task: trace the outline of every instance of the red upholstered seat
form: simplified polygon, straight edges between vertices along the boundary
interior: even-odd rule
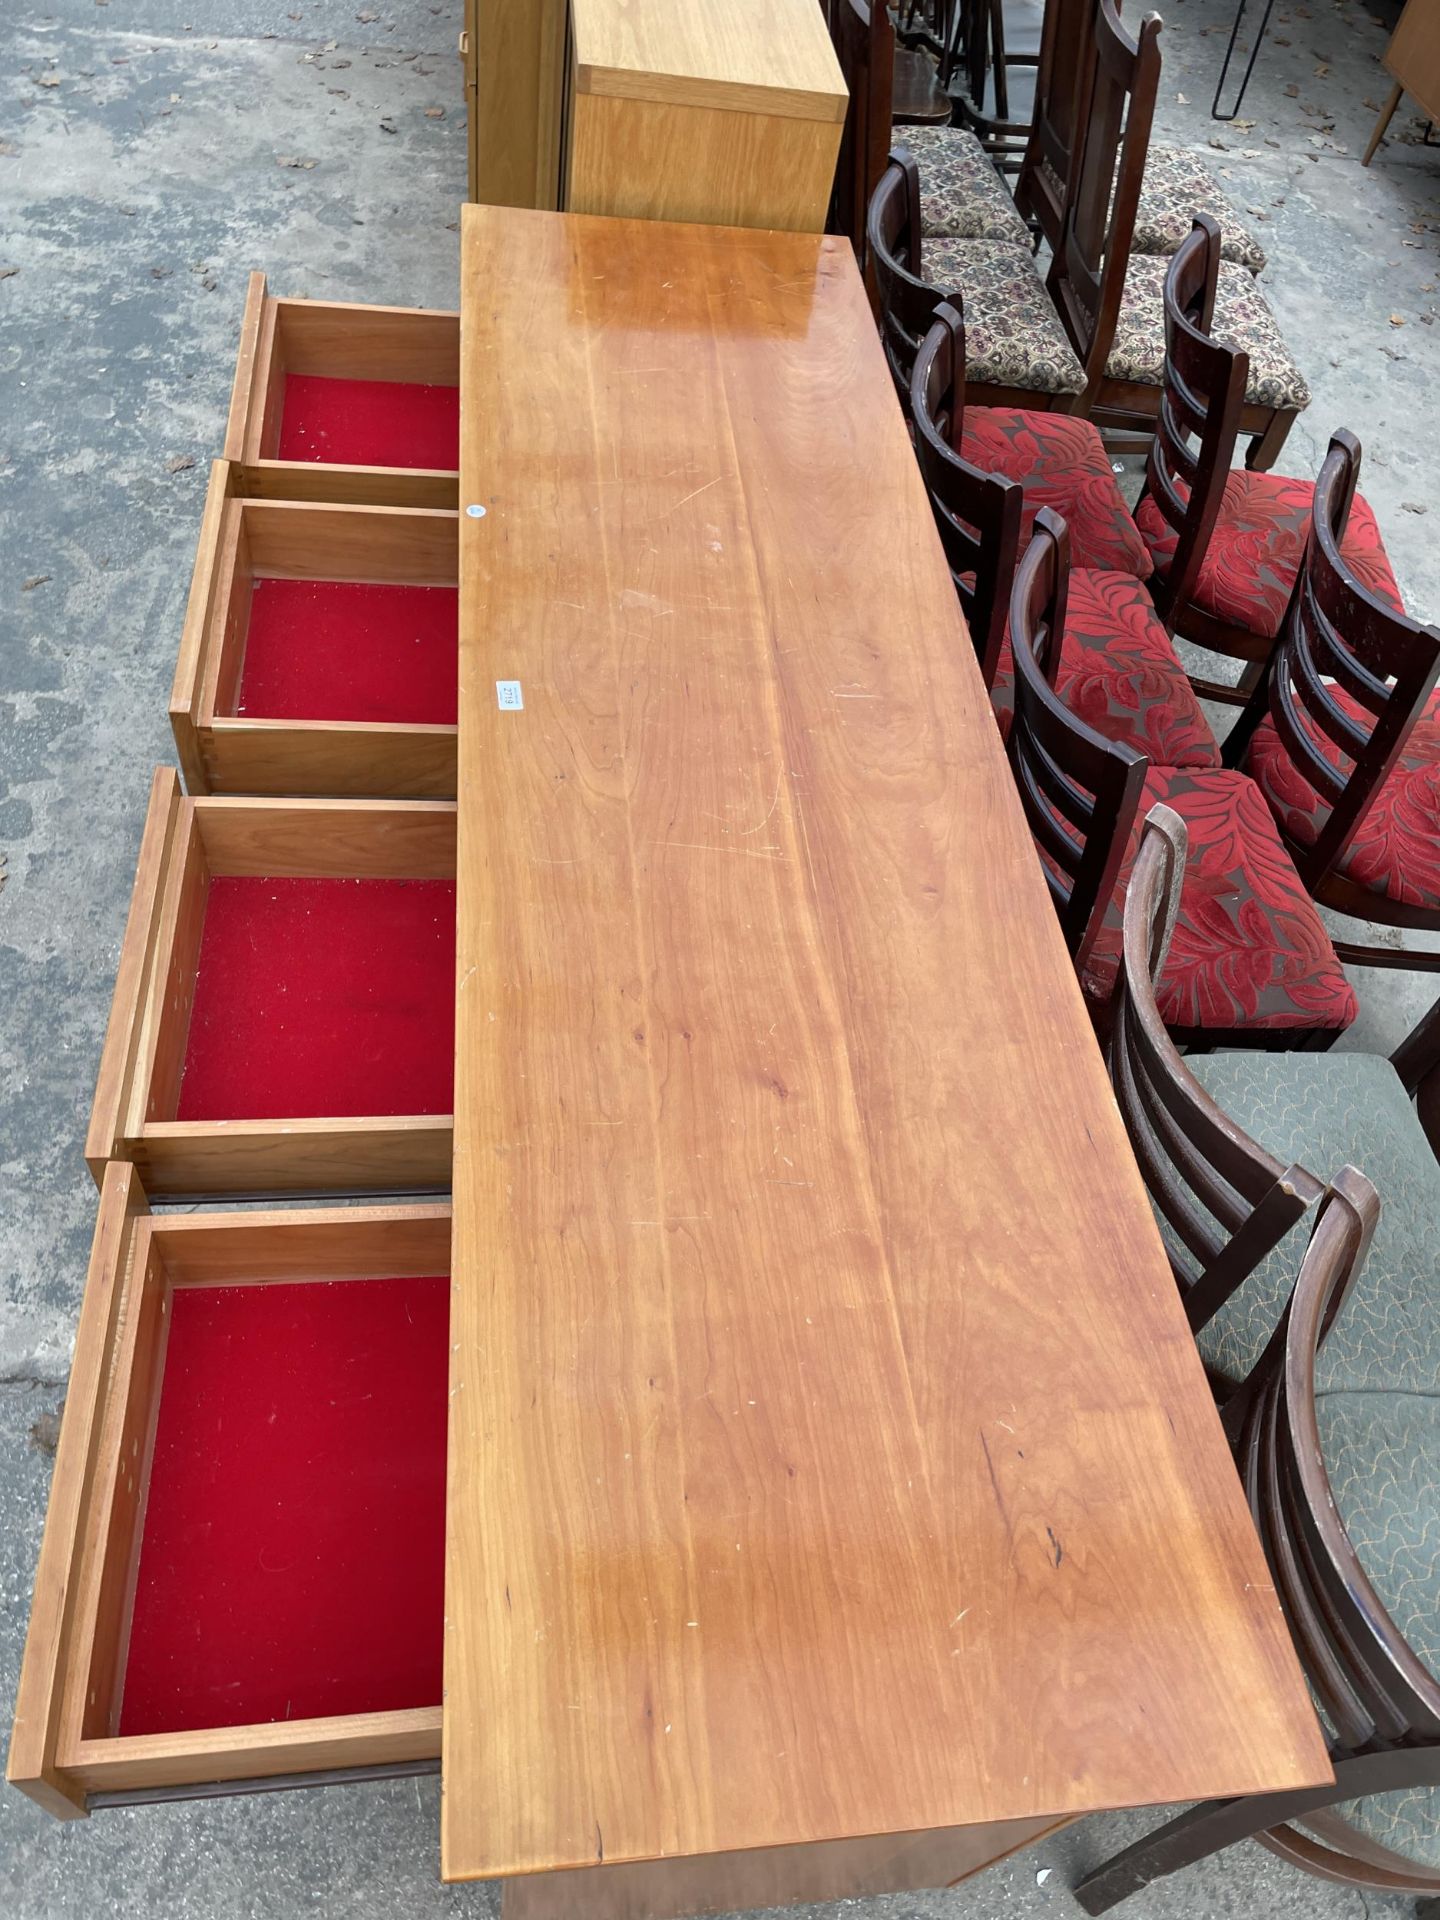
[[[1114,990],[1121,947],[1124,897],[1146,814],[1157,801],[1181,814],[1189,831],[1189,850],[1176,929],[1157,990],[1159,1009],[1168,1026],[1178,1030],[1343,1029],[1354,1020],[1358,1004],[1319,916],[1281,842],[1263,795],[1251,780],[1234,771],[1154,768],[1148,773],[1131,838],[1105,921],[1081,975],[1088,998],[1105,1005]]]
[[[1268,473],[1236,470],[1228,476],[1216,525],[1190,599],[1200,611],[1267,640],[1276,637],[1302,560],[1312,514],[1313,482]],[[1340,551],[1361,584],[1401,612],[1403,605],[1375,518],[1368,504],[1356,494]],[[1134,519],[1158,565],[1163,567],[1173,555],[1177,538],[1148,495],[1138,505]]]
[[[1218,745],[1142,583],[1128,573],[1079,569],[1071,572],[1057,689],[1071,710],[1099,733],[1142,750],[1156,765],[1218,768],[1222,762]],[[991,697],[998,711],[1009,712],[1013,705],[1013,663],[1006,637]]]
[[[1334,869],[1337,874],[1398,904],[1440,912],[1440,694],[1436,692],[1410,734],[1391,773],[1376,794]],[[1299,845],[1313,845],[1329,813],[1329,804],[1308,782],[1284,746],[1269,716],[1255,730],[1246,765],[1287,834]],[[1347,773],[1353,763],[1329,737],[1310,724],[1305,730],[1336,770]],[[1336,701],[1368,729],[1374,716],[1338,686],[1331,689]]]
[[[1061,413],[1008,408],[965,408],[961,456],[984,471],[1018,481],[1024,488],[1022,544],[1028,544],[1036,512],[1047,506],[1062,514],[1069,529],[1073,567],[1124,571],[1144,580],[1154,571],[1150,554],[1125,504],[1097,429],[1090,421]]]

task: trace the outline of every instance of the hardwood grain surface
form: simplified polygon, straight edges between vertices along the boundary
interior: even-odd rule
[[[1324,1752],[1021,816],[852,258],[839,240],[467,207],[463,227],[458,1007],[442,1871],[466,1878],[987,1823],[1327,1780]],[[499,708],[498,680],[521,682],[523,711]]]
[[[848,95],[822,11],[813,0],[729,0],[721,7],[704,0],[671,0],[659,7],[650,0],[572,0],[570,14],[577,90],[583,93],[843,122]]]

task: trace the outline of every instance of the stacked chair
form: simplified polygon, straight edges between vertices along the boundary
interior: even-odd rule
[[[1226,758],[1253,775],[1311,892],[1336,914],[1440,933],[1440,632],[1417,623],[1367,584],[1345,558],[1344,540],[1361,454],[1353,435],[1336,433],[1315,486],[1310,540],[1278,645],[1226,744]],[[1440,970],[1440,952],[1346,943],[1341,953],[1360,964]]]
[[[1126,901],[1111,1058],[1112,1083],[1233,1445],[1289,1629],[1325,1727],[1336,1783],[1328,1788],[1220,1800],[1187,1810],[1088,1874],[1075,1891],[1084,1910],[1099,1915],[1145,1885],[1249,1836],[1324,1877],[1395,1892],[1440,1891],[1440,1565],[1432,1545],[1440,1486],[1440,1352],[1433,1326],[1440,1267],[1439,1003],[1389,1060],[1362,1053],[1268,1057],[1219,1052],[1184,1061],[1166,1028],[1156,990],[1182,913],[1185,827],[1163,806],[1149,817]]]
[[[977,401],[1086,413],[1106,429],[1112,448],[1140,450],[1154,426],[1164,368],[1163,284],[1169,258],[1185,238],[1196,210],[1208,214],[1221,234],[1213,319],[1220,338],[1245,356],[1246,378],[1238,430],[1249,441],[1248,464],[1259,471],[1272,466],[1298,413],[1309,404],[1309,390],[1253,277],[1264,262],[1263,251],[1198,163],[1149,145],[1160,72],[1159,18],[1147,16],[1132,35],[1109,0],[1050,0],[1040,58],[1036,108],[1013,200],[979,140],[956,144],[955,129],[908,129],[901,138],[917,165],[902,227],[919,229],[919,248],[907,247],[912,277],[963,309],[969,338],[969,384]],[[1044,275],[1031,251],[1038,235],[1050,248]],[[881,178],[878,150],[871,148],[872,195]],[[868,75],[846,69],[852,89],[867,87]]]
[[[937,243],[923,232],[923,168],[912,150],[895,150],[872,196],[866,241],[883,345],[911,427],[918,463],[1059,920],[1109,1060],[1117,1099],[1325,1729],[1337,1780],[1333,1788],[1213,1802],[1181,1814],[1083,1879],[1076,1898],[1097,1915],[1155,1879],[1252,1835],[1300,1867],[1362,1886],[1440,1895],[1440,1561],[1432,1550],[1440,1476],[1440,1353],[1432,1323],[1440,1286],[1440,1001],[1388,1059],[1330,1048],[1357,1010],[1341,962],[1437,970],[1440,953],[1333,941],[1320,912],[1440,932],[1440,632],[1407,616],[1374,516],[1357,491],[1360,447],[1337,432],[1314,484],[1230,465],[1247,431],[1266,461],[1281,433],[1258,422],[1253,347],[1223,322],[1230,235],[1213,210],[1194,213],[1161,272],[1162,338],[1143,488],[1132,521],[1100,482],[1098,435],[1061,452],[1064,432],[1094,425],[973,375],[989,339],[962,275],[933,272]],[[1175,640],[1241,663],[1241,683],[1186,676]],[[1221,752],[1196,695],[1242,708]],[[1135,558],[1126,527],[1140,535],[1150,567]]]
[[[1160,764],[1124,738],[1133,724],[1089,726],[1059,690],[1061,660],[1069,644],[1066,613],[1068,558],[1064,521],[1042,508],[1030,544],[1016,569],[1009,628],[1016,683],[1008,747],[1021,800],[1087,1001],[1101,1033],[1108,1031],[1119,966],[1123,903],[1145,812],[1161,801],[1183,817],[1191,834],[1176,931],[1157,989],[1165,1023],[1184,1044],[1327,1048],[1356,1015],[1357,1002],[1317,911],[1285,850],[1260,790],[1243,775],[1214,764]],[[1219,751],[1207,730],[1195,749]]]

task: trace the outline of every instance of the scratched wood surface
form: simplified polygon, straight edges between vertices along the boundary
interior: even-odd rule
[[[458,1047],[443,1826],[444,1874],[463,1878],[989,1822],[1326,1780],[1323,1750],[1024,827],[851,256],[837,240],[466,207],[463,228]],[[521,682],[523,710],[500,710],[498,680]]]

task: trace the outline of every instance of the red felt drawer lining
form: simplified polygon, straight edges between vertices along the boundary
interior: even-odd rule
[[[210,882],[176,1119],[185,1121],[448,1114],[453,1103],[455,888],[453,880],[260,878],[218,875]]]
[[[441,1701],[449,1281],[443,1277],[177,1288],[172,1307],[118,1730],[130,1735],[434,1706]]]
[[[274,719],[453,724],[457,723],[458,589],[454,587],[258,578],[254,581],[236,713]]]
[[[292,461],[455,470],[459,463],[459,395],[456,387],[291,374],[285,377],[277,457]]]

